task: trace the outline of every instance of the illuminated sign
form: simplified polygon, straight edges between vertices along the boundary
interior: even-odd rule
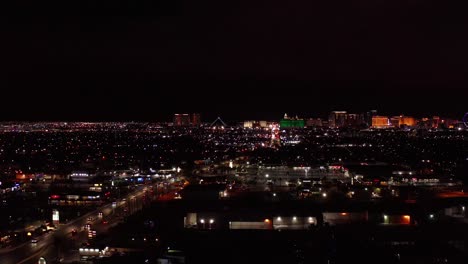
[[[52,213],[52,219],[54,223],[58,224],[59,222],[59,211],[55,209],[54,209]]]

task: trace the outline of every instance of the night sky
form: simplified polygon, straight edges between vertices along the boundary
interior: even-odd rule
[[[468,45],[466,6],[459,5],[458,1],[422,0],[357,0],[301,0],[295,1],[263,0],[147,0],[135,1],[125,0],[45,1],[20,0],[2,3],[0,53],[2,98],[0,106],[0,120],[126,120],[161,121],[170,120],[173,112],[201,112],[207,121],[219,115],[227,119],[279,119],[284,112],[306,116],[324,116],[331,110],[365,111],[374,108],[385,114],[412,114],[418,116],[437,114],[460,118],[468,109],[467,97]]]

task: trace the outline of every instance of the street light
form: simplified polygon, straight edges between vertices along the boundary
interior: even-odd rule
[[[211,225],[214,223],[214,219],[210,219],[209,222],[209,229],[211,229]]]
[[[202,219],[201,218],[200,223],[203,224],[203,229],[205,229],[205,221],[206,220]]]

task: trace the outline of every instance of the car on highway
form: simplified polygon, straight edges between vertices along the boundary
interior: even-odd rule
[[[39,241],[38,240],[37,238],[33,238],[32,240],[31,238],[31,243],[34,244],[35,244]]]

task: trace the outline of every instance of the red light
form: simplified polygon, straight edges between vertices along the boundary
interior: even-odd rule
[[[51,199],[58,199],[61,197],[58,195],[51,195]]]

